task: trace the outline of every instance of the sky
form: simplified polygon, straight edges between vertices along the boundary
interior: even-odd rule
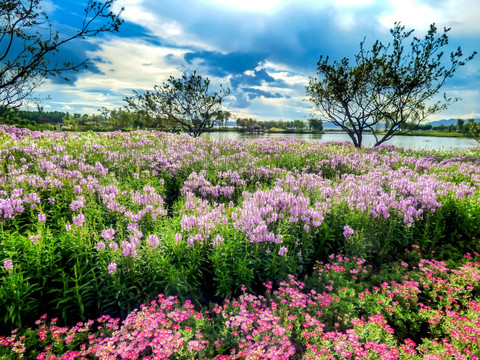
[[[312,104],[306,100],[305,88],[310,78],[316,76],[317,63],[321,55],[337,61],[345,57],[352,59],[364,38],[367,49],[378,39],[386,44],[392,39],[389,30],[398,21],[408,29],[415,29],[414,35],[422,39],[432,22],[440,29],[450,27],[448,52],[461,46],[465,56],[480,48],[480,1],[476,0],[180,0],[116,0],[115,8],[125,7],[121,15],[124,21],[119,32],[70,43],[60,49],[59,58],[77,61],[89,59],[89,68],[68,75],[72,80],[67,83],[59,78],[48,80],[38,89],[37,96],[44,99],[42,105],[46,111],[57,110],[91,114],[103,107],[110,109],[125,106],[124,98],[160,85],[171,76],[178,77],[195,72],[210,79],[213,92],[222,84],[232,91],[224,102],[224,107],[237,117],[252,117],[258,120],[277,120],[308,119],[312,114]],[[427,120],[480,117],[480,60],[478,56],[459,70],[441,89],[449,96],[463,98],[441,113],[432,116]],[[43,0],[44,8],[49,15],[54,26],[62,34],[66,34],[81,23],[84,0]]]

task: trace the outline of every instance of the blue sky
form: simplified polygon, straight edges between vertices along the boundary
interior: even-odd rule
[[[250,116],[260,120],[278,120],[305,119],[310,116],[311,104],[305,100],[305,87],[309,78],[316,75],[316,65],[320,55],[327,55],[332,59],[351,58],[358,51],[360,42],[365,38],[369,46],[378,38],[386,43],[390,40],[389,30],[398,20],[409,29],[415,29],[416,37],[423,37],[430,24],[434,22],[439,28],[452,27],[449,36],[452,49],[461,46],[466,55],[480,48],[480,1],[463,0],[211,0],[118,0],[116,6],[125,8],[122,17],[125,21],[118,33],[72,43],[63,49],[60,57],[71,60],[89,58],[90,68],[69,75],[73,81],[66,83],[59,79],[48,80],[37,92],[40,97],[51,97],[43,102],[44,109],[94,114],[101,106],[111,109],[124,106],[123,97],[133,95],[133,91],[152,89],[155,84],[161,84],[171,75],[177,77],[194,71],[211,79],[213,89],[221,83],[232,90],[224,104],[235,116]],[[442,113],[432,116],[430,120],[454,117],[480,117],[480,60],[476,58],[458,71],[443,88],[447,95],[464,99]],[[67,33],[81,21],[82,1],[72,0],[44,0],[45,7],[55,26],[63,33]]]

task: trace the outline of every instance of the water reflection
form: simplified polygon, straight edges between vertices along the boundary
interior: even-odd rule
[[[385,143],[387,145],[393,145],[399,147],[411,149],[435,149],[464,148],[477,146],[477,142],[473,139],[465,138],[443,137],[419,136],[403,136],[399,135],[394,137]],[[299,138],[308,141],[321,142],[340,141],[351,141],[348,135],[337,133],[333,134],[329,133],[323,134],[302,134],[280,133],[267,133],[255,135],[235,132],[211,132],[202,136],[207,137],[213,140],[248,140],[274,138]],[[364,135],[363,145],[369,147],[373,146],[375,142],[374,136],[369,134]]]

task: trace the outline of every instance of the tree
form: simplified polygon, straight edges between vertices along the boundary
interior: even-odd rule
[[[294,128],[298,131],[302,131],[306,126],[306,125],[302,120],[296,119],[294,121]]]
[[[99,119],[98,124],[106,125],[110,126],[113,130],[126,129],[132,127],[138,118],[138,114],[133,113],[123,108],[110,110],[104,107],[98,110],[100,114],[92,117]]]
[[[127,103],[126,108],[137,116],[138,120],[136,121],[144,128],[156,128],[160,130],[168,130],[176,127],[176,122],[168,117],[164,112],[161,103],[157,101],[156,94],[155,92],[148,91],[143,94],[134,91],[136,97],[127,97],[124,99]]]
[[[242,128],[246,127],[246,119],[244,118],[236,118],[236,126],[238,127],[242,127]]]
[[[0,105],[7,107],[19,107],[46,78],[60,76],[67,71],[71,70],[76,71],[82,67],[86,66],[86,60],[79,63],[68,62],[62,63],[55,62],[55,57],[59,52],[62,46],[76,39],[82,39],[94,37],[101,33],[118,31],[122,21],[119,16],[110,10],[115,0],[110,0],[103,2],[88,0],[83,20],[80,27],[67,37],[62,37],[59,32],[54,30],[48,16],[42,9],[41,0],[1,0],[0,5]]]
[[[480,143],[480,122],[475,122],[475,120],[473,119],[468,119],[468,130],[470,134],[476,141]]]
[[[411,37],[413,30],[405,31],[405,27],[397,23],[390,31],[394,41],[386,45],[377,40],[371,50],[365,50],[365,39],[360,44],[360,51],[355,56],[355,63],[351,66],[348,58],[330,63],[328,57],[320,56],[317,69],[320,78],[311,78],[306,88],[306,92],[315,109],[324,118],[346,131],[356,147],[361,147],[364,132],[369,131],[375,136],[375,146],[380,145],[395,135],[409,132],[430,115],[444,110],[453,102],[459,100],[449,98],[444,94],[443,100],[431,103],[432,99],[440,90],[447,79],[452,77],[458,68],[464,65],[475,56],[476,52],[465,58],[460,47],[449,55],[449,64],[444,64],[442,48],[448,44],[447,34],[450,29],[445,28],[442,34],[437,34],[437,29],[433,23],[423,39],[413,37],[408,48],[404,43]],[[379,124],[385,124],[385,130],[380,130]]]
[[[217,123],[225,121],[231,114],[226,111],[222,110],[222,103],[225,97],[230,93],[229,89],[224,89],[221,85],[219,92],[209,93],[210,80],[194,73],[190,76],[184,75],[178,79],[171,77],[161,86],[155,86],[153,91],[147,91],[143,94],[136,93],[136,98],[128,97],[124,99],[131,106],[136,106],[144,111],[159,119],[163,118],[167,121],[177,124],[186,132],[193,137],[197,137]]]
[[[224,111],[220,114],[219,115],[217,121],[216,121],[219,126],[222,127],[226,127],[229,119],[231,118],[232,114],[228,111]]]
[[[309,127],[312,131],[323,131],[323,124],[322,120],[317,119],[313,118],[310,118],[306,121],[308,121]]]

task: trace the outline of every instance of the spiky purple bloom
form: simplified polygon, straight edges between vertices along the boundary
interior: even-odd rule
[[[6,271],[9,272],[13,271],[13,263],[11,259],[8,259],[4,260],[3,266]]]
[[[108,266],[108,272],[110,275],[116,272],[117,268],[117,264],[115,263],[110,263]]]

